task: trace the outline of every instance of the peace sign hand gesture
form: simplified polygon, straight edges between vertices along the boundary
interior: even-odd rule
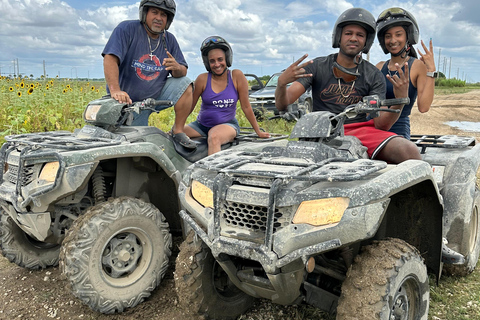
[[[312,74],[306,74],[305,71],[304,67],[314,62],[310,60],[301,64],[300,64],[308,55],[309,54],[304,54],[303,56],[288,67],[281,75],[278,80],[278,86],[285,86],[290,83],[293,82],[298,79],[304,77],[310,77],[314,75]]]

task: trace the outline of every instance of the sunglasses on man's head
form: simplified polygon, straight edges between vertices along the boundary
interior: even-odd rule
[[[170,9],[176,9],[176,5],[174,1],[175,0],[164,0],[163,3],[165,3],[165,6]]]
[[[336,62],[333,67],[333,73],[336,79],[343,79],[345,83],[346,82],[351,82],[357,80],[358,76],[358,74],[352,73],[345,69],[340,67]]]
[[[401,8],[391,8],[384,10],[379,16],[377,20],[377,21],[385,19],[391,16],[397,16],[401,15],[402,16],[406,15],[405,11]]]

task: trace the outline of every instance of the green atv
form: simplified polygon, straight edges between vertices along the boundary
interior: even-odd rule
[[[480,163],[480,147],[473,138],[452,136],[417,136],[415,141],[421,150],[423,160],[411,160],[395,165],[367,158],[366,151],[357,138],[343,135],[343,121],[360,113],[368,113],[374,117],[381,111],[395,111],[378,107],[400,103],[397,99],[380,101],[377,96],[370,96],[338,115],[327,112],[312,112],[299,119],[286,146],[268,146],[259,151],[227,150],[198,161],[184,172],[179,192],[183,209],[180,214],[189,232],[177,258],[175,280],[180,303],[194,314],[214,319],[235,319],[251,306],[255,298],[264,298],[283,305],[306,303],[336,315],[338,319],[423,319],[427,320],[429,305],[429,271],[439,280],[443,268],[442,253],[443,237],[449,238],[449,247],[465,255],[465,264],[448,267],[451,271],[463,274],[471,273],[478,260],[480,245],[478,208],[480,204],[476,176]]]
[[[133,118],[133,112],[172,102],[149,99],[131,105],[121,104],[108,96],[89,103],[84,113],[86,125],[73,133],[62,131],[37,133],[8,136],[0,151],[0,217],[1,251],[8,260],[22,267],[36,269],[59,265],[74,295],[95,310],[105,313],[120,312],[141,302],[159,285],[167,269],[172,249],[172,233],[182,233],[182,225],[178,213],[181,208],[177,192],[184,170],[193,163],[207,156],[206,138],[196,140],[197,148],[193,151],[176,144],[170,135],[154,127],[141,127],[129,126]],[[223,146],[223,149],[258,150],[267,145],[284,144],[278,134],[269,139],[258,139],[254,132],[246,130],[232,143]]]

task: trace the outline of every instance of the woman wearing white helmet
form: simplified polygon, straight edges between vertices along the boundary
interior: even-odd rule
[[[416,100],[417,102],[418,110],[422,113],[429,111],[434,95],[435,78],[436,76],[432,41],[430,40],[429,51],[422,40],[421,43],[425,51],[424,55],[419,51],[421,58],[417,60],[417,54],[412,45],[417,44],[419,36],[419,31],[417,23],[414,17],[408,11],[397,7],[384,10],[379,16],[376,23],[377,27],[377,36],[384,53],[390,53],[390,60],[379,62],[376,66],[384,74],[387,79],[395,77],[397,73],[395,66],[397,63],[402,66],[403,70],[408,65],[410,77],[409,92],[410,104],[404,106],[401,114],[399,118],[389,131],[396,133],[410,140],[410,121],[409,116]],[[387,88],[386,98],[394,98],[392,84],[386,80]]]
[[[200,75],[196,78],[194,85],[192,111],[201,95],[202,99],[201,108],[197,120],[185,127],[185,132],[190,138],[203,136],[208,137],[208,155],[212,154],[221,150],[221,145],[233,141],[240,131],[236,115],[237,102],[240,101],[242,110],[258,136],[262,138],[271,137],[267,132],[262,132],[259,127],[249,101],[248,92],[248,83],[242,71],[235,69],[230,72],[229,68],[232,64],[233,54],[231,47],[226,40],[218,36],[213,36],[205,39],[200,48],[204,65],[208,72]]]

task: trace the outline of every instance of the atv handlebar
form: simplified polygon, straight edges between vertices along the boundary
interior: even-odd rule
[[[411,100],[407,97],[408,98],[399,98],[389,99],[379,100],[379,106],[385,106],[400,105],[404,105],[409,103],[410,101]],[[368,96],[371,97],[373,96]]]
[[[133,104],[125,108],[125,111],[133,111],[139,114],[141,110],[151,110],[155,112],[159,112],[153,107],[160,105],[165,105],[170,106],[174,105],[173,101],[169,100],[156,100],[152,98],[147,98],[147,99],[133,103]]]
[[[398,109],[382,108],[379,107],[386,106],[401,105],[408,104],[411,100],[408,98],[401,98],[387,99],[381,100],[375,95],[363,97],[363,100],[353,105],[348,106],[342,113],[338,114],[335,118],[339,118],[345,116],[350,119],[353,118],[359,114],[368,113],[372,119],[379,116],[378,112],[386,112],[399,113],[402,111]]]

